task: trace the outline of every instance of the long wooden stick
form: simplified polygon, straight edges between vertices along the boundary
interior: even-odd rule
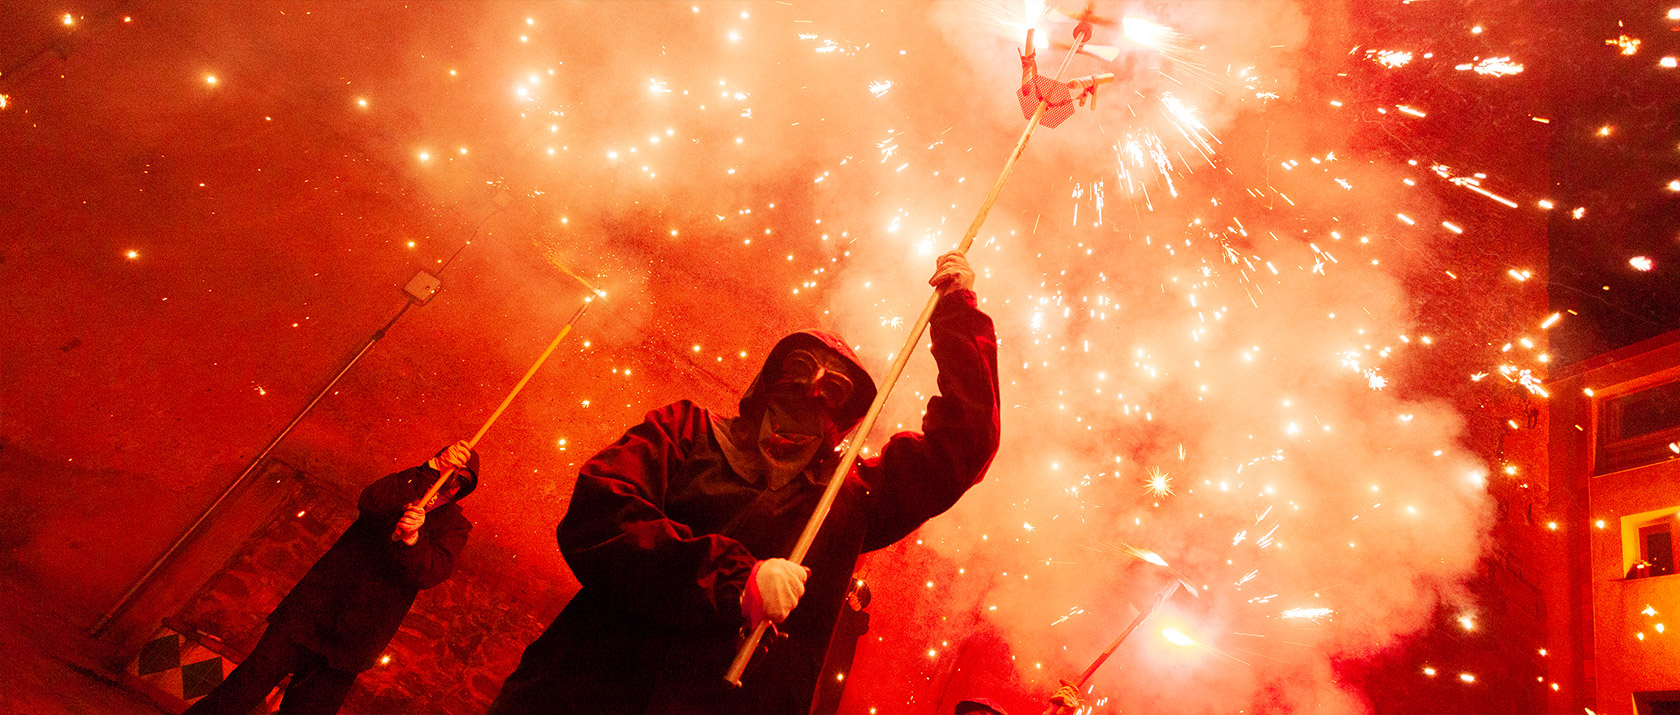
[[[1094,674],[1129,636],[1133,632],[1139,627],[1169,598],[1180,588],[1181,582],[1175,579],[1170,585],[1158,593],[1147,609],[1139,613],[1108,647],[1082,674],[1076,685],[1081,687],[1085,685]]]
[[[843,481],[855,462],[863,445],[887,398],[903,371],[926,328],[940,296],[937,288],[927,302],[914,324],[903,348],[897,353],[870,406],[838,464],[796,545],[788,559],[797,564],[802,562],[833,505]],[[998,178],[984,200],[956,250],[965,254],[970,247],[1048,106],[1048,99],[1041,99]],[[742,644],[725,675],[726,681],[735,686],[741,686],[741,677],[769,625],[769,621],[760,621]],[[1077,35],[1054,79],[1059,82],[1071,59],[1084,42]]]
[[[581,317],[594,299],[594,295],[586,297],[558,334],[472,438],[468,442],[468,450],[474,448],[490,427],[506,409],[566,336]],[[440,490],[456,469],[451,466],[443,470],[427,492],[418,502],[423,508]],[[392,541],[401,540],[401,530],[393,530]]]
[[[1138,628],[1169,598],[1181,587],[1181,581],[1175,579],[1170,585],[1158,593],[1148,607],[1137,615],[1117,637],[1093,662],[1073,685],[1076,690],[1082,689],[1094,674],[1113,654],[1124,641]],[[1044,715],[1061,715],[1063,708],[1053,704],[1045,711]]]

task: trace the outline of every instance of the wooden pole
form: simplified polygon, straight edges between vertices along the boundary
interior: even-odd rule
[[[1093,675],[1131,634],[1139,627],[1169,598],[1181,587],[1182,582],[1176,578],[1171,584],[1156,595],[1154,599],[1146,609],[1139,613],[1117,637],[1094,661],[1083,673],[1074,685],[1075,689],[1082,689]],[[1045,711],[1045,715],[1060,715],[1062,708],[1053,704]]]
[[[474,448],[490,427],[506,409],[566,336],[581,317],[594,299],[594,294],[587,297],[570,318],[559,333],[538,358],[502,402],[468,442],[468,450]],[[418,503],[424,508],[444,485],[455,470],[452,466],[441,471],[440,475]],[[401,530],[393,530],[392,541],[401,540]]]
[[[927,302],[914,324],[903,348],[897,353],[870,406],[838,464],[796,545],[788,559],[798,565],[802,562],[833,505],[843,481],[855,462],[867,436],[926,328],[940,296],[937,289]],[[956,250],[965,253],[969,250],[978,232],[1048,107],[1048,99],[1041,99],[999,176],[984,200]],[[769,626],[769,621],[758,622],[739,649],[725,675],[726,681],[735,686],[741,686],[741,676]],[[1059,82],[1069,63],[1084,43],[1077,34],[1054,79]]]

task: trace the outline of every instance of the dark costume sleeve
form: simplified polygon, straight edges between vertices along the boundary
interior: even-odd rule
[[[400,515],[407,505],[420,498],[435,480],[439,473],[423,465],[385,476],[363,489],[358,500],[358,508],[363,516],[389,514]]]
[[[415,545],[388,539],[384,543],[389,549],[401,581],[414,588],[426,589],[437,585],[451,577],[456,558],[463,549],[472,526],[465,519],[432,519],[433,512],[420,530]],[[422,497],[439,475],[436,470],[423,465],[384,477],[364,489],[358,501],[358,507],[364,516],[389,517],[392,530],[406,506]]]
[[[939,394],[929,399],[920,434],[906,431],[893,436],[878,456],[859,464],[859,476],[871,487],[871,508],[865,551],[883,548],[901,539],[929,519],[949,509],[965,491],[981,479],[996,452],[1000,439],[1000,404],[996,338],[992,320],[978,309],[974,292],[961,289],[941,297],[930,320],[931,348],[938,370]]]
[[[691,439],[706,439],[705,412],[686,400],[651,411],[644,421],[583,465],[566,514],[556,531],[561,553],[581,584],[629,612],[657,623],[679,627],[742,622],[739,600],[755,558],[736,539],[714,534],[695,536],[689,526],[670,519],[663,509],[670,476],[680,463]]]

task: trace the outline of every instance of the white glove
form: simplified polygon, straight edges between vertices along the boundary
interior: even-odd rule
[[[743,592],[741,600],[742,614],[750,624],[755,625],[766,620],[778,624],[787,618],[803,595],[810,569],[796,564],[786,559],[774,558],[757,562],[749,575],[747,587]]]
[[[459,470],[467,465],[472,453],[467,441],[463,440],[446,448],[443,454],[428,461],[426,465],[441,473],[447,468]]]

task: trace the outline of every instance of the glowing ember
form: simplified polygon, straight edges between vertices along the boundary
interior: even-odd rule
[[[1629,259],[1629,264],[1635,269],[1642,272],[1646,272],[1652,270],[1654,266],[1654,261],[1649,257],[1641,255]]]
[[[1413,58],[1413,53],[1408,51],[1390,50],[1382,50],[1380,51],[1368,51],[1368,55],[1379,64],[1392,68],[1398,68],[1410,62]]]
[[[1462,64],[1455,66],[1456,70],[1472,70],[1477,74],[1495,77],[1511,75],[1521,73],[1525,67],[1519,63],[1512,62],[1509,57],[1492,57],[1483,59],[1473,64]]]

